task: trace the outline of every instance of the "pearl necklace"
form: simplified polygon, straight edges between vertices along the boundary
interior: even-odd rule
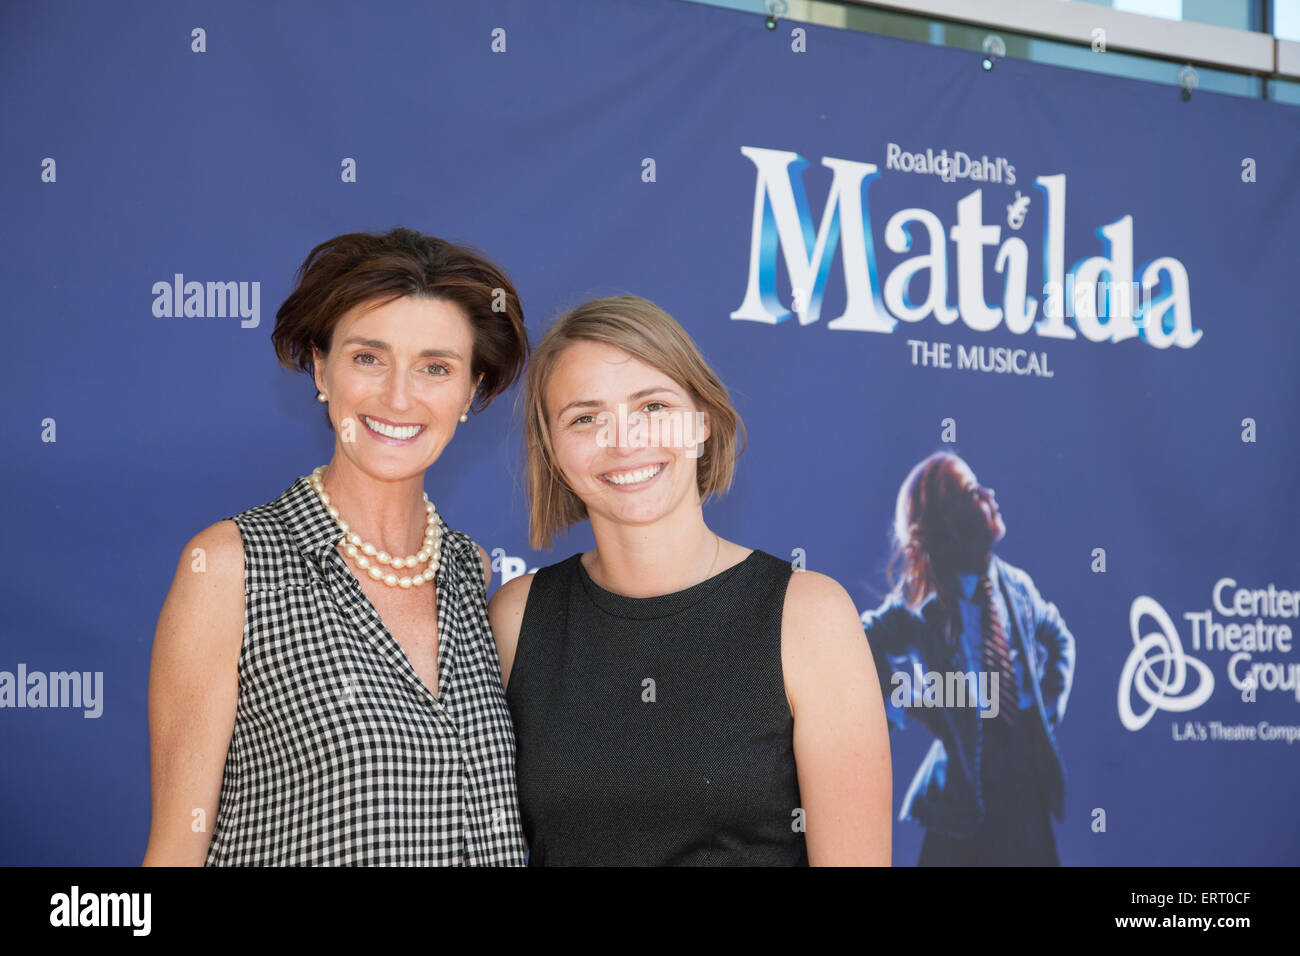
[[[440,520],[435,507],[424,493],[427,516],[426,532],[420,550],[415,554],[405,557],[394,557],[363,540],[341,518],[338,508],[332,504],[324,489],[322,476],[326,466],[322,465],[313,470],[309,482],[330,516],[345,533],[344,552],[373,579],[392,587],[411,588],[433,580],[440,566],[441,548],[441,533]],[[398,569],[411,568],[426,561],[430,562],[423,572],[410,576],[398,576],[395,572],[383,570],[385,565]]]

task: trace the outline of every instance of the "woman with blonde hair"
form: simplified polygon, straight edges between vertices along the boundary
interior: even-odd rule
[[[489,609],[516,735],[518,787],[530,865],[889,864],[891,777],[886,725],[878,681],[856,609],[843,588],[830,578],[717,536],[704,521],[703,502],[731,487],[740,421],[726,390],[682,327],[658,306],[636,296],[591,300],[557,319],[538,345],[525,372],[525,430],[532,547],[549,548],[555,536],[578,521],[590,519],[597,547],[504,584]]]

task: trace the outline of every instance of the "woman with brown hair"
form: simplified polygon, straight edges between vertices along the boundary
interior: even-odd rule
[[[424,492],[425,477],[471,409],[479,411],[517,379],[528,351],[524,320],[514,288],[501,270],[474,250],[403,228],[382,235],[346,234],[317,245],[301,266],[295,290],[279,309],[272,339],[280,363],[311,373],[336,437],[333,458],[269,502],[212,525],[186,544],[157,626],[149,690],[153,815],[144,864],[273,865],[361,864],[521,864],[524,859],[514,779],[514,742],[486,614],[487,554],[465,534],[450,530]]]
[[[587,302],[555,321],[536,350],[525,374],[525,423],[532,547],[549,547],[555,535],[580,520],[590,519],[597,548],[506,583],[494,596],[489,608],[516,733],[521,810],[532,865],[889,864],[891,769],[883,709],[872,661],[853,603],[837,582],[814,572],[793,573],[790,562],[721,538],[705,524],[702,502],[730,487],[741,423],[722,384],[677,321],[648,300],[624,295]]]

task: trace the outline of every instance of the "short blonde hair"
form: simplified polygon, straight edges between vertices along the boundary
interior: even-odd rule
[[[710,429],[697,462],[697,483],[702,503],[713,495],[723,495],[732,485],[735,458],[742,452],[747,433],[726,389],[684,329],[672,316],[645,298],[629,295],[592,299],[561,315],[548,329],[532,353],[524,374],[524,388],[520,397],[524,407],[525,456],[529,506],[530,544],[534,550],[550,549],[556,535],[588,517],[586,506],[567,484],[556,462],[544,403],[550,376],[561,354],[568,346],[585,341],[608,344],[672,378],[709,417]],[[743,444],[737,451],[738,435]]]

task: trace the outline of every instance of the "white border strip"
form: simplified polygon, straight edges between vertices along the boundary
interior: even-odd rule
[[[1276,73],[1282,76],[1300,78],[1300,42],[1277,40]]]
[[[1299,48],[1287,52],[1287,70],[1281,70],[1281,44],[1268,34],[1187,21],[1173,20],[1119,11],[1093,4],[1063,0],[847,0],[857,6],[889,9],[1091,46],[1094,29],[1104,29],[1106,49],[1164,57],[1170,59],[1263,74],[1278,72],[1296,75],[1300,44],[1287,44]]]

